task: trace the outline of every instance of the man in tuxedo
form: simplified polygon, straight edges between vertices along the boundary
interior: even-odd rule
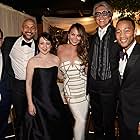
[[[115,130],[114,124],[116,113],[116,106],[117,92],[119,88],[119,73],[118,69],[119,65],[119,48],[116,42],[114,41],[116,40],[115,35],[115,29],[112,24],[112,18],[113,12],[111,7],[107,2],[103,1],[100,2],[95,4],[93,10],[93,15],[98,26],[97,30],[95,34],[89,38],[90,47],[89,52],[89,60],[87,82],[87,91],[90,97],[90,100],[91,110],[93,114],[93,123],[95,134],[95,139],[98,140],[114,140],[115,138],[115,134],[114,130]]]
[[[4,63],[3,63],[4,61],[2,48],[1,47],[2,47],[3,39],[3,33],[1,29],[0,28],[0,140],[4,140],[5,135],[6,137],[8,125],[8,120],[10,109],[11,103],[10,99],[10,95],[7,88],[7,74]]]
[[[19,139],[19,134],[20,128],[26,109],[27,104],[26,97],[26,88],[25,84],[26,76],[26,69],[27,63],[30,58],[34,56],[37,51],[36,43],[35,42],[34,37],[36,33],[37,29],[37,27],[36,22],[32,19],[29,18],[24,20],[21,28],[22,34],[21,36],[17,37],[6,37],[4,40],[3,44],[5,61],[5,65],[7,66],[8,72],[9,83],[9,87],[8,87],[12,95],[12,102],[14,107],[15,113],[15,117],[16,117],[15,121],[15,125],[16,135],[17,140]]]
[[[140,120],[140,44],[137,43],[135,38],[136,36],[136,31],[135,22],[129,17],[124,17],[119,20],[116,25],[116,34],[117,42],[121,45],[122,49],[121,55],[119,63],[119,68],[121,80],[121,87],[119,97],[120,104],[119,105],[119,113],[120,131],[120,140],[140,140],[140,135],[138,135],[138,127]]]

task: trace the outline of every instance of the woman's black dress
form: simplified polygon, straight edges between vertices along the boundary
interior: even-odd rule
[[[72,140],[73,134],[73,127],[72,122],[74,121],[70,111],[68,107],[65,106],[62,100],[59,89],[57,83],[57,79],[58,67],[54,66],[53,67],[47,68],[35,68],[34,70],[32,87],[32,91],[33,101],[36,108],[36,115],[32,116],[27,113],[26,112],[25,119],[21,132],[21,139],[24,140],[56,140],[60,139],[61,140]]]

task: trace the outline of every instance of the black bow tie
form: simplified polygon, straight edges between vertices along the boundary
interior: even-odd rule
[[[128,54],[125,52],[121,51],[120,53],[120,57],[123,61],[124,59],[124,57],[125,55],[127,60],[128,58]]]
[[[32,42],[28,43],[23,40],[22,41],[21,46],[27,45],[27,46],[31,47]]]

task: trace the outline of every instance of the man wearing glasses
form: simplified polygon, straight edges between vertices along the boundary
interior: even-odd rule
[[[93,116],[93,123],[95,134],[95,140],[114,140],[115,138],[115,131],[114,122],[116,114],[116,103],[117,93],[119,89],[119,73],[118,69],[119,63],[119,48],[115,40],[116,40],[115,35],[115,29],[112,24],[112,17],[113,13],[112,9],[109,4],[104,1],[103,1],[94,5],[93,11],[93,15],[98,26],[96,33],[89,38],[90,47],[89,52],[89,64],[88,71],[87,92],[90,97],[90,101],[91,109]]]

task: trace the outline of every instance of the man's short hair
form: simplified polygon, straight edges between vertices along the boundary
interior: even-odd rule
[[[113,10],[111,6],[112,5],[109,5],[106,1],[102,1],[97,3],[96,3],[93,8],[93,16],[95,16],[96,8],[101,7],[99,6],[104,6],[107,10],[108,11],[110,12],[110,16],[113,16]]]
[[[117,27],[117,24],[121,21],[129,21],[133,24],[132,25],[134,28],[135,30],[135,25],[136,27],[135,22],[132,18],[128,17],[122,17],[124,18],[120,18],[117,23],[116,25]]]

